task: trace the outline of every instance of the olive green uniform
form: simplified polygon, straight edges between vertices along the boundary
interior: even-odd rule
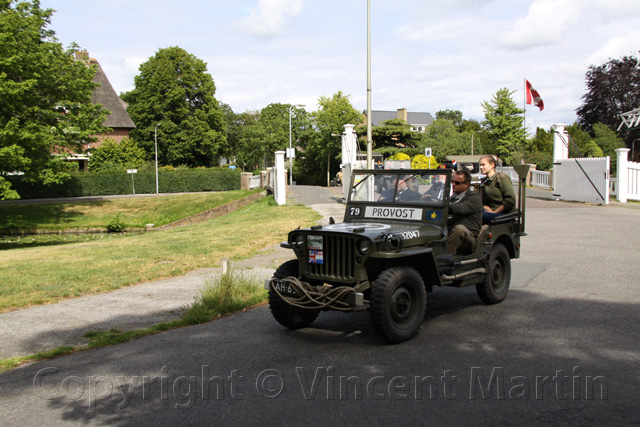
[[[514,210],[516,202],[514,190],[509,176],[498,171],[492,178],[485,178],[480,185],[480,189],[483,206],[489,206],[493,211],[503,205],[505,209],[501,214],[511,213]]]
[[[448,226],[448,234],[446,243],[448,252],[455,255],[460,251],[470,253],[476,245],[476,240],[481,227],[482,215],[482,203],[479,195],[468,189],[467,191],[459,195],[453,197],[449,205],[449,212],[453,217]]]

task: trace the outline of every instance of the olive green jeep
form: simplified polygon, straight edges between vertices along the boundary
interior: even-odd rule
[[[397,343],[411,339],[420,328],[426,309],[426,294],[436,286],[464,287],[474,285],[481,300],[488,305],[504,301],[509,288],[511,272],[510,259],[519,257],[520,237],[524,235],[524,182],[520,179],[519,206],[515,213],[502,216],[491,224],[482,225],[473,253],[450,255],[446,249],[447,228],[452,174],[452,170],[354,170],[343,223],[335,223],[332,218],[329,224],[291,231],[281,247],[293,249],[296,259],[285,262],[264,285],[269,291],[269,303],[272,314],[279,323],[291,329],[305,328],[314,321],[322,310],[368,311],[374,330],[389,342]],[[523,177],[528,172],[521,168]]]

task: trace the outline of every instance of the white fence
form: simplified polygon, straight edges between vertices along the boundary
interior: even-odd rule
[[[253,175],[250,180],[250,184],[249,187],[250,189],[259,188],[261,187],[261,176],[259,175]]]
[[[530,185],[533,186],[545,189],[551,189],[551,172],[545,171],[539,171],[531,168],[530,173]],[[519,180],[518,174],[513,167],[502,167],[501,172],[509,176],[513,184],[517,184]]]
[[[531,185],[535,187],[546,189],[551,189],[551,172],[545,171],[531,170]]]
[[[617,171],[616,194],[617,200],[621,202],[627,202],[628,199],[635,200],[640,200],[640,163],[632,162],[628,162],[628,152],[631,151],[627,148],[623,148],[621,149],[616,149],[617,157]]]
[[[640,200],[640,163],[633,162],[629,162],[627,170],[627,199]]]
[[[553,181],[554,179],[554,191],[561,200],[565,200],[609,204],[609,169],[610,157],[603,158],[577,158],[557,160],[554,164]]]

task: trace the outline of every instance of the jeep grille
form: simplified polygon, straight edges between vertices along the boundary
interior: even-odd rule
[[[339,281],[344,282],[352,282],[355,278],[355,270],[356,270],[354,257],[356,256],[355,239],[342,235],[323,234],[324,260],[324,264],[317,264],[307,263],[307,276],[314,278]]]

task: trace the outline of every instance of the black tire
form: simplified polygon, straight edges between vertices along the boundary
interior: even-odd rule
[[[511,270],[510,257],[506,247],[502,244],[498,243],[492,248],[487,265],[487,271],[484,281],[476,286],[477,293],[481,300],[486,304],[495,304],[501,302],[506,298],[510,284]]]
[[[371,292],[369,311],[372,324],[375,331],[389,342],[398,343],[411,339],[418,331],[423,320],[426,309],[426,290],[421,276],[414,268],[404,266],[390,268],[382,272],[374,283]]]
[[[268,297],[270,309],[273,316],[280,324],[290,329],[301,329],[307,327],[313,323],[319,314],[320,310],[311,310],[294,307],[286,303],[274,290],[270,289]],[[289,276],[298,277],[298,260],[291,260],[282,264],[276,271],[272,277],[282,279]]]

